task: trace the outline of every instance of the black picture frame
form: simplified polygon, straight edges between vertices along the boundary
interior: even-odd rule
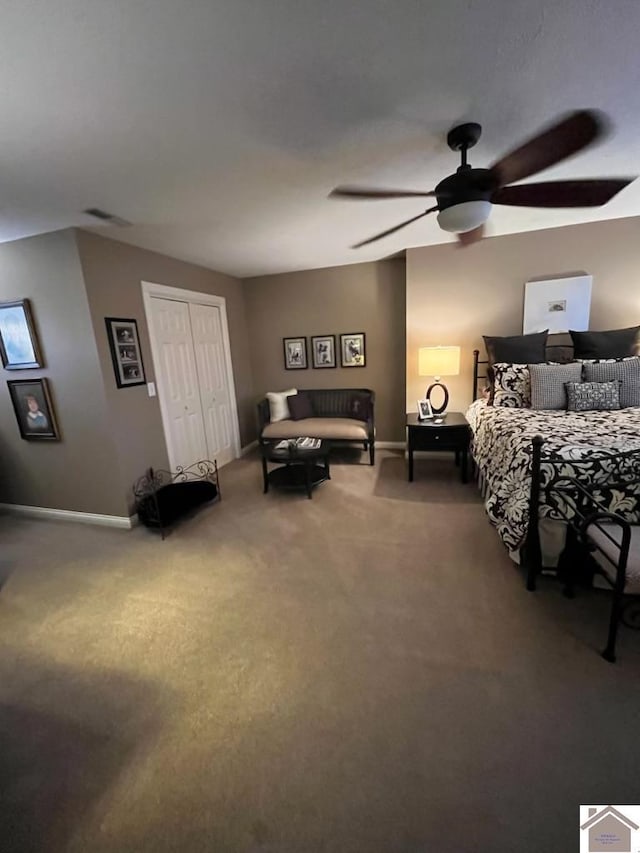
[[[312,366],[315,369],[331,369],[337,367],[336,340],[336,335],[321,335],[311,337],[311,344]],[[321,349],[326,346],[329,349]]]
[[[366,366],[366,337],[364,332],[358,333],[344,333],[340,334],[340,342],[341,368],[362,368]]]
[[[291,370],[308,369],[307,341],[306,337],[287,337],[283,339],[284,364],[285,370]]]
[[[22,439],[31,441],[46,440],[60,440],[60,435],[48,383],[46,377],[36,379],[8,380],[7,382],[20,433]]]
[[[146,383],[145,373],[136,320],[134,319],[106,317],[105,322],[116,382],[118,388],[138,386]]]
[[[8,370],[18,370],[42,368],[44,364],[29,299],[24,299],[0,303],[0,355],[4,368]]]

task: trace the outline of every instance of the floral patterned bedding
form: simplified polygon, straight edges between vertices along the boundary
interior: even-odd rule
[[[640,449],[640,407],[609,411],[567,412],[488,406],[484,400],[478,400],[471,406],[466,415],[472,430],[472,447],[473,455],[487,488],[485,505],[490,520],[508,549],[513,552],[522,546],[527,536],[531,482],[532,438],[538,434],[544,437],[541,471],[542,485],[554,472],[574,478],[588,486],[595,482],[603,496],[605,504],[610,511],[633,513],[640,488],[640,452],[621,459],[612,460],[611,456]],[[561,518],[553,506],[548,504],[541,493],[540,517]],[[562,466],[545,465],[545,460],[566,461]],[[606,488],[607,481],[616,487]]]

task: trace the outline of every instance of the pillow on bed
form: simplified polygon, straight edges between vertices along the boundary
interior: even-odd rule
[[[579,412],[586,411],[600,411],[620,409],[620,400],[619,396],[620,380],[605,382],[566,382],[566,390],[568,403],[567,410]]]
[[[531,384],[529,366],[525,364],[495,363],[493,367],[494,378],[493,389],[493,405],[498,407],[527,408],[531,406]]]
[[[537,410],[567,410],[567,395],[565,383],[570,382],[580,383],[582,376],[582,365],[577,363],[563,365],[547,364],[529,364],[531,392],[531,408]]]
[[[587,363],[583,365],[584,377],[586,382],[602,382],[619,380],[621,384],[620,391],[620,406],[623,408],[640,406],[640,357],[632,357],[625,359],[611,362]]]
[[[501,337],[489,336],[483,336],[490,366],[497,363],[522,364],[546,362],[546,346],[548,334],[548,329],[543,332],[526,335]]]
[[[574,358],[589,359],[593,358],[597,359],[620,358],[634,354],[636,350],[636,341],[640,330],[640,326],[596,332],[592,331],[584,332],[570,331],[574,347]]]

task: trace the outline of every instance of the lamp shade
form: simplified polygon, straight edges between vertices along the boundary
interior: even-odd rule
[[[420,376],[445,376],[458,375],[460,371],[460,347],[456,346],[437,346],[435,347],[423,347],[419,349],[419,357],[418,372]]]

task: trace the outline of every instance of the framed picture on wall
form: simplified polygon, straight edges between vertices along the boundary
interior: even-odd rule
[[[48,385],[45,378],[28,380],[12,380],[7,382],[21,437],[26,440],[59,440],[59,433]]]
[[[592,275],[583,275],[562,278],[526,282],[523,321],[523,335],[548,330],[549,334],[567,333],[571,329],[577,331],[586,331],[589,327],[589,323],[592,283]]]
[[[307,369],[308,365],[307,360],[307,350],[306,337],[292,337],[290,338],[283,338],[284,358],[284,365],[286,370],[301,369]]]
[[[19,370],[44,367],[44,363],[41,354],[30,305],[28,298],[16,301],[0,303],[0,355],[5,369],[12,370]]]
[[[365,333],[349,333],[340,335],[341,361],[342,368],[353,367],[364,367],[366,363],[365,338]]]
[[[145,384],[145,375],[138,335],[136,319],[129,319],[106,317],[105,321],[117,387],[120,388]]]
[[[312,364],[313,368],[336,368],[335,335],[326,335],[324,336],[315,336],[311,338],[312,360]]]

